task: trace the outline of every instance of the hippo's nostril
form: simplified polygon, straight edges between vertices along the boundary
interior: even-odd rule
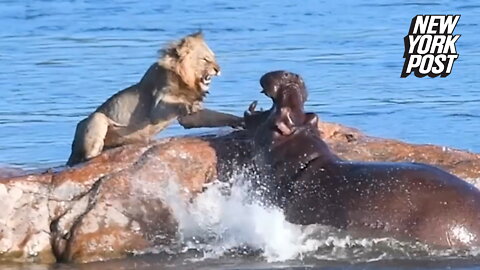
[[[284,72],[286,73],[283,73],[283,75],[285,78],[289,77],[290,74],[288,72]]]

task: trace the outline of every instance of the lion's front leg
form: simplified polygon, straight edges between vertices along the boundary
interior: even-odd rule
[[[184,116],[178,118],[179,123],[185,128],[215,127],[221,127],[228,126],[234,128],[240,128],[244,127],[244,118],[236,116],[231,114],[219,112],[207,109],[203,109],[191,114]]]

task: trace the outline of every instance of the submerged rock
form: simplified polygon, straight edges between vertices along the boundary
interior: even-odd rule
[[[27,174],[30,172],[20,169],[21,168],[7,167],[0,167],[0,179],[4,178],[8,178],[23,175]]]
[[[127,255],[173,245],[178,238],[177,223],[171,212],[173,205],[170,193],[174,190],[179,194],[173,200],[181,200],[184,204],[203,189],[205,184],[219,178],[228,178],[235,169],[250,164],[252,158],[251,143],[244,132],[240,131],[223,136],[186,137],[166,139],[146,145],[130,145],[107,151],[87,163],[71,168],[59,168],[31,174],[19,173],[12,174],[0,172],[0,246],[0,260],[44,262],[64,261],[85,262],[123,257]],[[443,168],[465,179],[480,178],[480,155],[433,145],[414,145],[392,140],[369,137],[357,130],[336,124],[323,122],[318,125],[325,140],[339,156],[346,159],[372,161],[412,161],[429,163]]]

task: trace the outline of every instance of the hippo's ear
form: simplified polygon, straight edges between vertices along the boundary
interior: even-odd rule
[[[252,113],[256,112],[256,106],[258,105],[258,101],[256,100],[255,100],[249,105],[248,109],[249,113],[254,114]]]
[[[299,85],[302,90],[303,90],[302,93],[302,97],[304,104],[307,101],[308,97],[308,91],[307,91],[305,83],[303,79],[299,75]]]

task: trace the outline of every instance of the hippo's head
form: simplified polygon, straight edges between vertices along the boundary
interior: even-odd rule
[[[257,102],[253,102],[245,113],[244,117],[247,129],[252,135],[257,133],[258,129],[265,131],[272,126],[275,115],[280,113],[280,110],[288,108],[289,111],[287,120],[292,120],[290,124],[285,127],[291,127],[283,130],[285,134],[290,133],[295,125],[302,124],[304,117],[304,111],[303,107],[307,97],[307,93],[303,79],[297,74],[286,71],[273,71],[265,74],[261,77],[260,82],[263,89],[262,92],[273,100],[273,105],[271,109],[267,111],[255,111]]]
[[[262,93],[263,93],[274,100],[274,103],[277,98],[279,89],[284,86],[291,85],[296,85],[304,103],[307,99],[307,93],[304,81],[300,75],[290,72],[282,70],[278,70],[280,71],[275,71],[269,72],[263,75],[260,80],[260,84],[262,87]]]

